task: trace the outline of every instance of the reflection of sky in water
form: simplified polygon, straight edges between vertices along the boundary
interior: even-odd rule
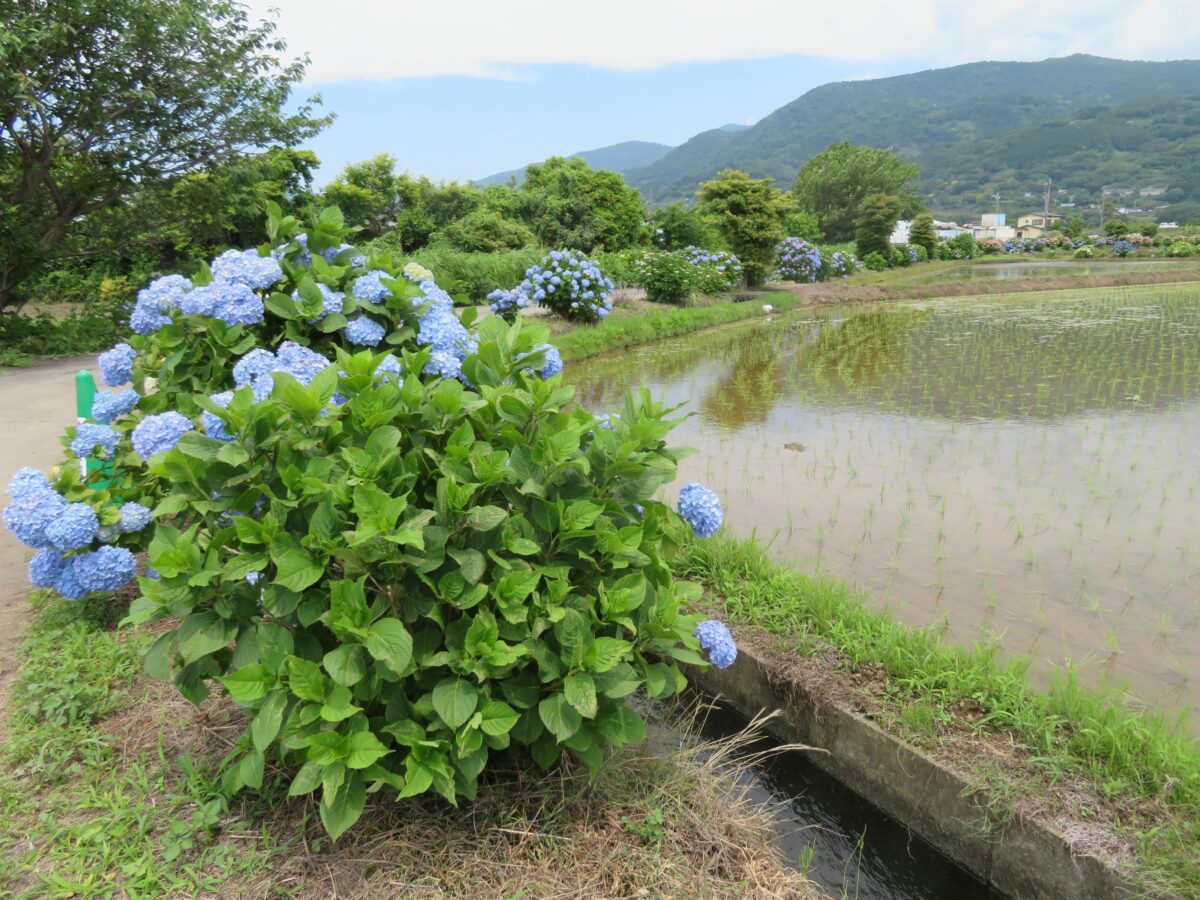
[[[692,414],[672,435],[672,442],[700,451],[681,462],[679,483],[699,479],[722,495],[733,531],[769,540],[776,556],[810,568],[819,566],[854,583],[912,625],[941,623],[957,641],[1002,634],[1006,649],[1032,656],[1037,670],[1071,661],[1093,676],[1104,674],[1128,681],[1135,694],[1171,705],[1191,703],[1200,695],[1190,676],[1200,668],[1195,638],[1200,619],[1200,526],[1196,512],[1200,470],[1200,296],[1184,288],[1113,289],[1105,301],[1081,295],[974,302],[942,301],[875,307],[822,326],[818,316],[760,321],[573,365],[582,403],[610,410],[627,387],[645,383],[654,394]]]

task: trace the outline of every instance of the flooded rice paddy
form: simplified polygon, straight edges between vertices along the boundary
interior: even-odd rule
[[[1193,705],[1200,692],[1200,513],[1200,285],[1137,287],[908,302],[777,316],[594,359],[573,366],[580,401],[599,411],[618,411],[625,390],[645,383],[654,395],[693,413],[673,433],[672,442],[699,451],[681,462],[678,484],[699,480],[722,495],[728,527],[741,536],[756,533],[782,561],[840,576],[911,625],[940,627],[954,641],[999,640],[1006,652],[1029,656],[1036,675],[1071,662],[1088,676],[1127,684],[1135,700],[1169,708]]]

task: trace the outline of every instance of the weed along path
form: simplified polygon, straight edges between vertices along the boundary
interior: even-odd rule
[[[81,369],[90,369],[98,380],[95,355],[52,361],[26,369],[10,370],[0,375],[0,480],[6,486],[15,471],[24,466],[32,466],[45,470],[61,461],[62,452],[59,440],[65,428],[75,421],[75,398],[74,375]],[[30,615],[27,597],[30,588],[26,568],[28,551],[8,529],[0,529],[0,714],[4,708],[17,664],[17,647]]]

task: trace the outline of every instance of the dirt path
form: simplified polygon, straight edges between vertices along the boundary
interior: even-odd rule
[[[52,361],[29,368],[0,374],[0,492],[5,487],[15,471],[23,466],[34,466],[45,471],[62,461],[63,453],[59,440],[65,427],[75,423],[75,400],[74,375],[82,368],[89,368],[100,383],[94,355]],[[8,530],[0,527],[0,722],[17,665],[17,647],[31,615],[26,599],[30,587],[27,576],[27,560],[30,553]],[[2,504],[8,504],[8,497],[4,494]]]

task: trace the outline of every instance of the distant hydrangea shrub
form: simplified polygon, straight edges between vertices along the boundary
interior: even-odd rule
[[[879,271],[888,268],[888,260],[881,254],[877,252],[873,252],[866,254],[863,258],[863,265],[868,269],[872,271]]]
[[[735,254],[725,251],[713,251],[690,245],[683,250],[684,257],[698,272],[697,288],[703,294],[716,294],[731,290],[741,282],[743,275],[743,266]]]
[[[369,793],[438,794],[452,804],[474,796],[478,779],[496,756],[516,755],[549,767],[566,751],[595,768],[608,748],[643,739],[644,722],[625,699],[638,690],[653,698],[672,696],[686,685],[678,664],[727,664],[735,651],[716,627],[685,611],[701,590],[673,578],[664,547],[719,529],[723,512],[715,495],[697,485],[684,488],[678,513],[654,498],[676,475],[676,456],[665,442],[674,422],[645,389],[628,397],[619,415],[597,418],[577,403],[544,327],[458,313],[428,271],[408,270],[377,251],[359,260],[337,210],[320,212],[305,229],[273,207],[267,225],[274,251],[225,253],[192,280],[167,276],[139,292],[129,374],[137,400],[104,427],[117,436],[108,474],[58,466],[52,479],[27,468],[13,478],[2,520],[34,553],[29,578],[71,600],[124,587],[136,576],[138,553],[148,559],[126,622],[166,621],[146,656],[146,668],[196,703],[218,689],[243,708],[248,723],[222,767],[225,790],[260,789],[267,763],[293,773],[291,796],[319,793],[319,818],[335,839],[357,820]],[[578,297],[599,318],[608,287],[600,274],[579,256],[562,254],[528,280],[557,300]],[[255,292],[264,314],[254,321],[191,294],[218,282]],[[385,332],[378,348],[357,344],[353,323],[367,318]],[[85,432],[79,448],[93,451],[107,450],[108,432]]]
[[[823,258],[819,248],[797,237],[786,237],[776,246],[776,277],[781,280],[803,283],[814,283],[823,276]]]
[[[1129,240],[1123,238],[1112,243],[1112,251],[1114,256],[1119,257],[1124,257],[1132,255],[1136,253],[1136,246]]]
[[[572,321],[595,322],[605,319],[612,311],[610,296],[614,286],[610,279],[601,271],[597,263],[572,250],[553,250],[540,263],[526,270],[524,281],[517,288],[533,301],[546,306],[562,317]]]
[[[639,281],[646,293],[646,299],[652,302],[676,305],[684,305],[696,294],[700,279],[700,271],[683,252],[655,251],[647,254],[637,265]]]
[[[852,252],[839,250],[824,255],[824,264],[823,269],[828,273],[828,277],[836,277],[847,278],[857,270],[858,266],[856,257]]]

